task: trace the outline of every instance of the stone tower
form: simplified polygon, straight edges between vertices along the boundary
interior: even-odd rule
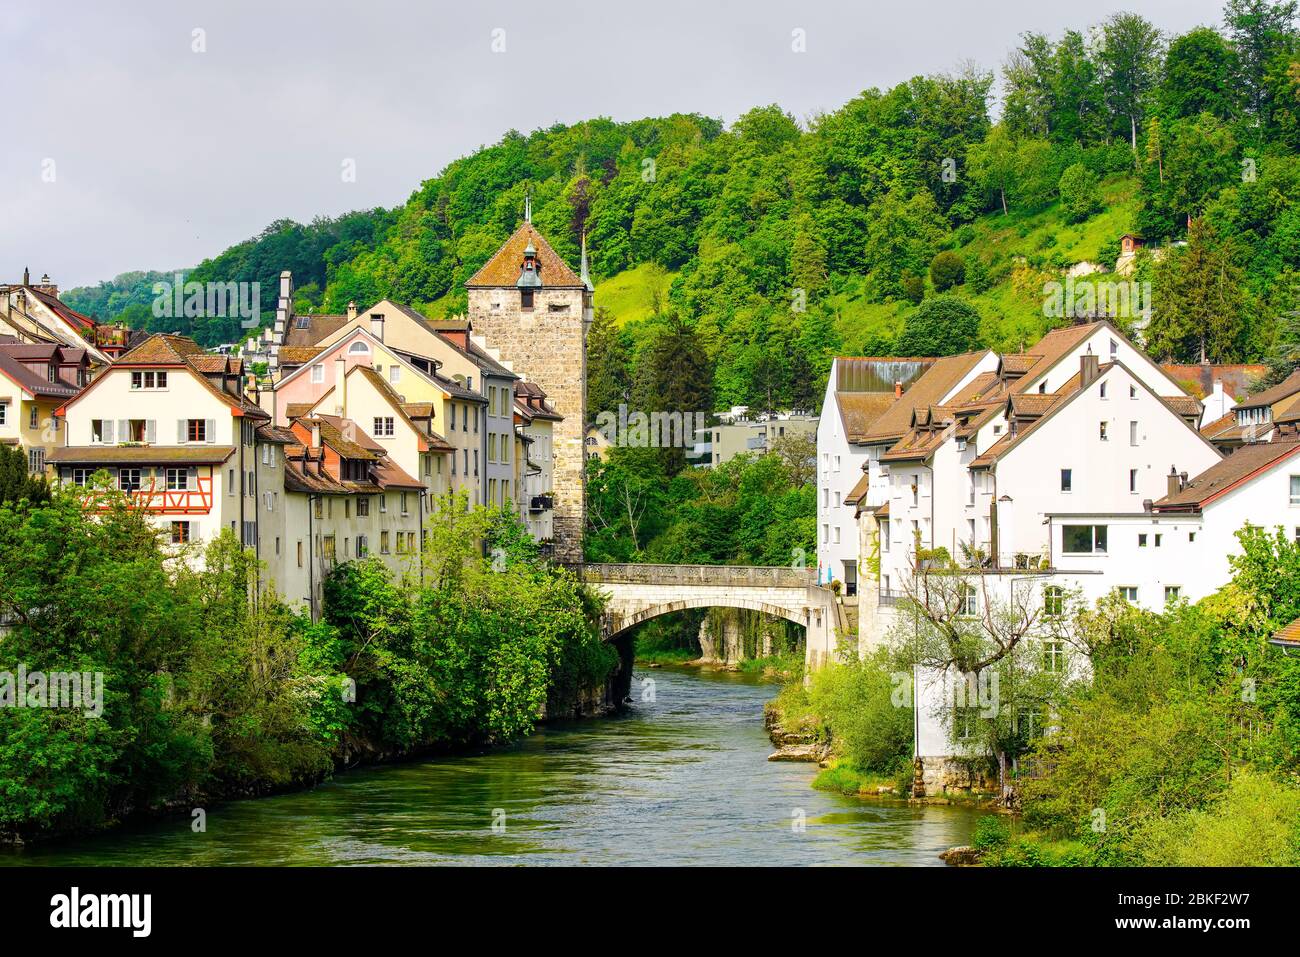
[[[581,275],[575,273],[535,229],[526,210],[524,223],[468,282],[468,318],[475,334],[484,336],[516,372],[538,383],[564,421],[556,424],[554,436],[554,554],[560,562],[581,562],[585,523],[585,463],[586,383],[585,340],[592,313],[593,288],[587,276],[584,239]]]

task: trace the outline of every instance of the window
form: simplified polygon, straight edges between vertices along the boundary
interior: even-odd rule
[[[1113,359],[1119,355],[1119,343],[1112,339],[1110,342],[1110,357]]]
[[[392,384],[396,384],[400,382],[401,376],[401,367],[397,365],[394,365],[389,367],[389,382]]]
[[[188,490],[188,468],[167,467],[165,475],[166,479],[166,489],[169,491]]]
[[[1129,425],[1130,445],[1135,446],[1139,445],[1138,436],[1138,421],[1130,421]]]
[[[1050,617],[1061,617],[1064,612],[1064,591],[1061,586],[1049,585],[1044,587],[1044,596],[1043,600],[1044,614]]]
[[[1068,493],[1072,491],[1072,469],[1060,469],[1060,488],[1061,492]]]
[[[523,289],[520,291],[521,297],[521,309],[524,311],[532,311],[534,307],[534,291],[531,289]]]
[[[390,532],[384,529],[380,534],[380,554],[390,554]]]
[[[1145,533],[1140,533],[1138,536],[1138,547],[1146,547],[1148,543],[1148,535]]]
[[[357,498],[357,513],[358,517],[368,516],[370,513],[370,502],[368,497],[363,496]]]
[[[71,471],[71,483],[78,486],[86,486],[89,482],[94,470],[87,468],[73,468]]]
[[[1165,586],[1164,591],[1165,603],[1176,600],[1180,597],[1181,590],[1180,586],[1175,585],[1173,586]]]
[[[970,583],[961,583],[958,590],[958,614],[967,617],[972,617],[976,615],[978,610],[978,600],[975,588]]]
[[[356,551],[355,553],[358,558],[364,557],[367,551],[367,540],[365,535],[358,535],[356,539]]]
[[[1129,469],[1129,489],[1130,493],[1137,493],[1138,469]]]
[[[356,341],[350,345],[348,350],[349,354],[365,354],[369,352],[369,347],[367,343],[363,341]]]
[[[1099,387],[1099,395],[1102,400],[1105,400],[1107,397],[1107,383],[1103,381]]]
[[[1189,543],[1195,542],[1197,533],[1195,531],[1191,531],[1188,536]],[[1297,531],[1300,533],[1300,530]]]
[[[302,568],[304,563],[303,548],[303,544],[302,540],[298,540],[296,544],[296,551],[297,567]]]
[[[1047,390],[1047,383],[1045,379],[1039,386],[1038,390],[1039,394],[1045,394]]]
[[[1300,475],[1291,475],[1289,479],[1290,485],[1290,505],[1300,505]]]
[[[1043,641],[1043,663],[1045,671],[1052,674],[1059,674],[1064,673],[1066,666],[1066,651],[1064,642],[1058,639],[1051,639]]]
[[[119,488],[123,491],[131,492],[138,491],[141,486],[141,470],[138,468],[123,468],[119,470]]]
[[[316,364],[311,367],[310,378],[311,383],[316,384],[324,383],[324,368],[323,364]]]
[[[880,532],[881,552],[887,552],[890,548],[890,525],[887,521],[880,525]]]
[[[837,525],[838,526],[834,526],[834,543],[838,545],[841,541],[841,526]]]
[[[314,517],[317,519],[323,519],[323,501],[319,497],[314,500]]]
[[[206,442],[208,439],[206,427],[206,420],[202,419],[188,419],[186,426],[186,440],[189,442]]]
[[[36,429],[39,427],[39,411],[36,405],[34,404],[30,407],[29,428]]]
[[[322,543],[322,551],[323,557],[331,561],[335,559],[335,536],[331,534],[323,536]]]
[[[406,534],[408,551],[414,553],[417,551],[416,538],[415,532],[409,530]]]
[[[46,452],[44,448],[34,447],[29,450],[29,471],[33,474],[42,474],[45,470],[45,456]]]
[[[143,370],[131,372],[130,390],[162,390],[167,388],[167,372],[163,370]]]
[[[1108,424],[1105,420],[1099,423],[1099,437],[1101,441],[1108,441]]]
[[[1063,525],[1063,551],[1067,553],[1079,554],[1100,553],[1104,554],[1107,550],[1107,525]]]
[[[1154,535],[1154,547],[1160,547],[1162,543],[1162,534],[1158,533]]]
[[[378,416],[373,418],[373,434],[377,437],[392,437],[395,433],[395,421],[393,416],[381,417]]]
[[[171,542],[174,544],[183,544],[191,541],[191,533],[190,522],[186,521],[173,521],[171,524]]]
[[[919,475],[913,473],[911,484],[912,505],[914,506],[918,505],[919,499]]]
[[[396,533],[396,550],[398,554],[405,554],[405,543],[403,534],[400,531]]]
[[[0,426],[7,425],[7,416],[8,404],[4,402],[0,402]]]
[[[1137,399],[1137,390],[1135,385],[1129,385],[1129,395],[1130,399]]]
[[[404,516],[409,514],[408,501],[409,493],[405,491],[401,492],[400,501],[401,506],[400,510],[402,515]]]
[[[1118,586],[1117,591],[1121,598],[1131,603],[1136,603],[1138,600],[1138,588],[1135,586]]]

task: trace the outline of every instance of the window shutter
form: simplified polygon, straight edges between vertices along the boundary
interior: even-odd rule
[[[194,489],[197,483],[197,466],[191,466],[187,468],[186,481],[187,490]]]
[[[206,438],[206,442],[211,443],[215,443],[215,419],[207,419],[205,427]]]
[[[103,443],[110,445],[114,444],[114,421],[110,419],[105,419],[102,424]]]
[[[130,440],[130,424],[128,419],[118,420],[118,426],[117,433],[119,442],[125,442]]]
[[[185,419],[176,419],[176,445],[185,445]]]
[[[156,441],[156,420],[151,419],[146,421],[146,442],[153,445]]]

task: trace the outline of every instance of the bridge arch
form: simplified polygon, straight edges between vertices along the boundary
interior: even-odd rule
[[[781,618],[807,630],[809,623],[809,616],[803,609],[795,610],[761,601],[740,597],[718,595],[714,596],[691,596],[651,605],[630,614],[620,614],[616,611],[606,612],[611,621],[605,640],[612,641],[618,639],[631,629],[647,621],[669,614],[693,609],[721,607],[750,610]]]

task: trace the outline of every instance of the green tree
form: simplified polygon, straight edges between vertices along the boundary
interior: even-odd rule
[[[1162,111],[1171,119],[1191,118],[1206,112],[1225,122],[1235,116],[1239,101],[1236,80],[1239,64],[1234,50],[1218,32],[1206,27],[1199,27],[1173,39],[1166,52],[1158,97]]]
[[[1062,205],[1067,215],[1067,221],[1073,223],[1082,222],[1101,209],[1100,186],[1097,176],[1081,163],[1076,163],[1067,168],[1062,174],[1059,184],[1059,189]]]
[[[928,299],[913,313],[907,317],[896,347],[899,355],[940,356],[958,354],[979,348],[981,340],[979,312],[969,303],[953,295],[943,295]]]
[[[941,251],[931,261],[929,270],[931,281],[936,291],[941,293],[965,282],[965,263],[959,255],[951,251]]]
[[[1102,80],[1106,101],[1113,117],[1125,120],[1132,148],[1136,153],[1138,129],[1147,112],[1150,95],[1157,82],[1161,48],[1161,34],[1152,24],[1139,15],[1128,13],[1116,13],[1106,21],[1102,29],[1103,45],[1098,57],[1102,73]]]
[[[1170,252],[1157,266],[1153,295],[1153,316],[1147,330],[1147,346],[1155,355],[1175,361],[1230,362],[1242,333],[1247,294],[1242,284],[1242,273],[1229,244],[1219,242],[1203,220],[1193,220],[1186,248]]]

